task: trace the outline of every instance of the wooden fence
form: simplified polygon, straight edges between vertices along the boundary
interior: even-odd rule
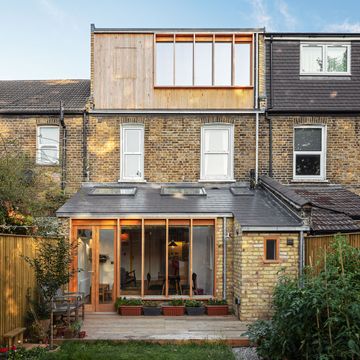
[[[27,310],[27,301],[26,296],[29,288],[32,296],[35,288],[35,280],[33,271],[21,256],[22,255],[33,257],[35,254],[35,238],[29,236],[11,235],[4,235],[0,234],[0,344],[2,339],[3,334],[17,327],[23,326],[24,322],[24,317]]]
[[[310,236],[305,238],[305,264],[308,266],[313,266],[316,264],[324,250],[328,249],[331,243],[335,236],[334,234],[330,235]],[[352,233],[348,234],[342,234],[347,237],[351,245],[355,247],[360,248],[360,233]]]

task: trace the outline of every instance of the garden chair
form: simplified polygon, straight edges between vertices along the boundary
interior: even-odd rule
[[[66,322],[70,325],[70,319],[73,313],[77,321],[79,317],[79,310],[82,309],[82,319],[84,319],[85,309],[85,294],[81,292],[64,292],[59,289],[54,297],[53,296],[51,309],[54,316],[61,316],[62,320],[66,316]]]

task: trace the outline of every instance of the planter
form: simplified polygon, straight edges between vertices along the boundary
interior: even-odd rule
[[[125,316],[141,316],[142,312],[142,306],[131,306],[125,305],[123,306],[119,306],[118,311],[120,315]]]
[[[143,312],[144,316],[160,316],[162,312],[161,309],[162,311],[161,307],[148,307],[144,306],[143,308]]]
[[[86,336],[86,331],[80,331],[78,336],[80,337],[78,338],[85,338]]]
[[[165,316],[183,316],[185,313],[185,306],[163,306],[162,308],[164,317]]]
[[[64,332],[64,338],[67,339],[72,339],[74,336],[74,331],[71,329],[66,329]]]
[[[186,307],[186,311],[188,315],[193,316],[204,315],[205,311],[205,307],[203,306],[199,306],[201,307]]]
[[[60,327],[56,327],[56,335],[57,337],[61,337],[64,336],[64,331],[65,333],[66,327],[64,326],[58,326]]]
[[[207,315],[214,316],[221,316],[228,315],[229,312],[228,305],[206,305],[206,311]]]
[[[50,319],[41,319],[43,320],[39,320],[39,323],[41,327],[44,331],[44,332],[48,332],[50,328]]]

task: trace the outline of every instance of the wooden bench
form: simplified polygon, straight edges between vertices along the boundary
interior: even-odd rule
[[[3,335],[4,338],[8,347],[17,346],[19,342],[20,343],[22,344],[23,342],[23,334],[26,329],[27,328],[20,328],[20,327],[10,331]]]

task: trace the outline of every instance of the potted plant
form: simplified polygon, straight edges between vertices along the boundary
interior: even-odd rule
[[[171,300],[169,303],[162,305],[162,307],[163,315],[168,316],[181,316],[185,314],[185,310],[184,301],[181,299],[173,299],[175,300]]]
[[[85,338],[86,336],[86,331],[79,331],[79,335],[78,333],[79,338]]]
[[[139,299],[128,299],[124,297],[120,297],[119,299],[118,297],[115,303],[115,306],[119,314],[123,316],[140,316],[142,313],[142,301]]]
[[[157,303],[153,301],[145,301],[147,302],[143,302],[143,314],[146,316],[157,316],[161,315],[161,308],[158,303]]]
[[[64,334],[64,338],[69,339],[75,337],[77,337],[79,333],[82,326],[82,322],[80,321],[74,321],[74,322],[70,324],[68,328],[65,329]]]
[[[206,305],[206,311],[207,315],[214,316],[221,316],[228,315],[228,305],[226,300],[224,300],[210,299],[208,303]]]
[[[205,309],[204,305],[201,301],[193,300],[186,300],[185,302],[185,306],[187,314],[190,315],[202,315],[205,313]]]

